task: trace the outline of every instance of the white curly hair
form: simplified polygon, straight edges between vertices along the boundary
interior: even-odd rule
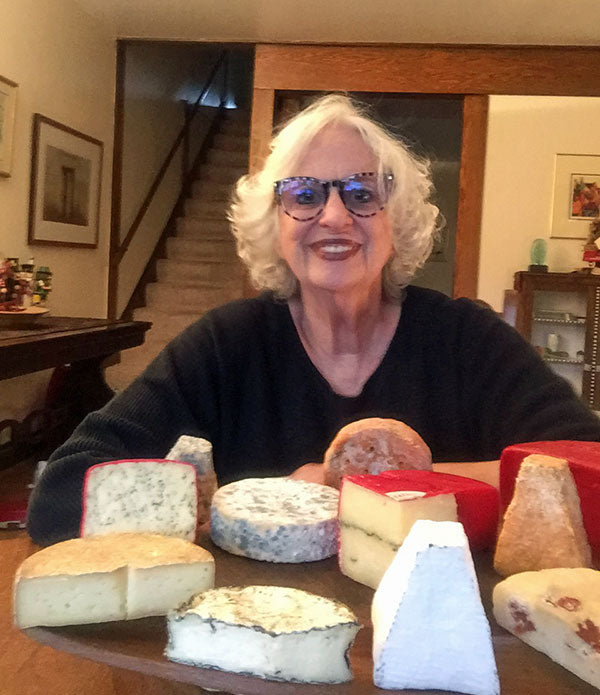
[[[430,254],[437,229],[439,210],[430,200],[432,189],[429,162],[416,156],[400,141],[369,116],[365,106],[340,93],[321,97],[290,120],[272,140],[269,154],[261,171],[243,176],[237,182],[228,215],[237,244],[238,254],[248,268],[253,285],[260,290],[269,289],[282,298],[289,298],[298,292],[298,282],[288,265],[279,254],[279,215],[274,194],[274,181],[289,177],[316,137],[325,127],[341,125],[355,129],[373,152],[378,162],[378,174],[391,173],[395,179],[386,207],[392,227],[394,252],[384,268],[382,282],[385,295],[391,299],[400,299],[403,289],[411,280]]]

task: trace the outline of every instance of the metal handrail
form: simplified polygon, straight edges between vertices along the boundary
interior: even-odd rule
[[[180,131],[147,193],[123,241],[119,246],[114,255],[114,263],[118,266],[129,246],[149,207],[181,143],[188,133],[191,124],[198,111],[201,102],[208,92],[217,73],[227,55],[227,51],[222,51],[214,65],[204,87],[191,109],[189,116]],[[221,107],[225,98],[223,94],[221,101]]]

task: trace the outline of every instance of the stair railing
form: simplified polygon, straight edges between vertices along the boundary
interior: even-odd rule
[[[114,228],[111,234],[111,247],[109,255],[108,300],[108,318],[116,318],[117,313],[118,285],[119,266],[156,194],[173,159],[182,143],[184,148],[182,174],[182,186],[186,185],[189,141],[191,127],[198,112],[202,101],[212,87],[220,68],[224,65],[224,75],[220,103],[220,109],[224,108],[227,96],[228,60],[228,51],[224,50],[219,55],[199,95],[194,103],[186,112],[185,122],[177,136],[165,159],[148,190],[123,241],[119,243],[113,243],[115,236]],[[113,209],[112,224],[115,225],[115,212],[114,189],[113,190]],[[118,235],[116,239],[120,239],[120,225],[118,225]],[[121,80],[117,79],[118,83],[124,79],[121,74]],[[120,203],[116,208],[120,212]]]

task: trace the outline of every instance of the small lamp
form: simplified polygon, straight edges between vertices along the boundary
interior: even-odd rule
[[[543,273],[548,272],[548,267],[546,263],[547,243],[545,239],[537,238],[532,243],[530,251],[530,261],[531,263],[528,268],[529,272]]]

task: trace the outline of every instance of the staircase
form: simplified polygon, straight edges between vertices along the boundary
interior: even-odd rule
[[[120,391],[135,379],[170,340],[209,310],[229,301],[243,296],[244,269],[236,254],[235,243],[225,216],[233,185],[247,170],[249,142],[249,118],[247,112],[229,111],[225,116],[192,186],[192,196],[185,201],[185,216],[177,219],[177,235],[167,239],[167,257],[157,261],[157,281],[146,286],[146,306],[135,310],[133,319],[153,322],[152,328],[147,332],[144,345],[121,352],[121,362],[106,369],[105,379],[113,390]]]

